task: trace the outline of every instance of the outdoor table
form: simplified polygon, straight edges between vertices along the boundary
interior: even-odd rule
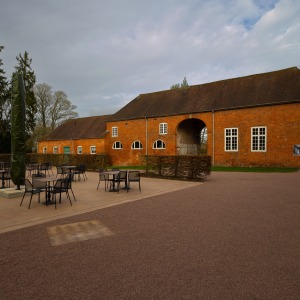
[[[63,165],[61,166],[64,170],[68,170],[69,172],[67,173],[73,173],[73,170],[77,169],[76,168],[76,166],[72,165]]]
[[[50,192],[51,186],[51,181],[53,187],[54,182],[57,181],[57,177],[55,176],[51,176],[49,177],[35,177],[34,180],[40,182],[46,183],[46,190],[45,195],[46,201],[41,204],[47,205],[54,204],[56,203],[51,201],[51,196],[49,190]]]

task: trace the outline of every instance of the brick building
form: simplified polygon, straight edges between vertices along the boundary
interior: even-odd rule
[[[139,164],[140,155],[197,155],[206,151],[212,158],[213,165],[256,166],[287,166],[300,167],[300,70],[296,67],[282,70],[219,81],[176,89],[168,90],[145,94],[141,94],[113,115],[82,118],[68,121],[53,131],[44,141],[40,141],[38,147],[38,153],[105,153],[109,155],[114,165],[134,165]]]

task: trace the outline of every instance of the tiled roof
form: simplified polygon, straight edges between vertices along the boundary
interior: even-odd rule
[[[102,116],[98,116],[88,117],[73,119],[67,121],[50,133],[45,140],[54,140],[77,139],[99,138],[103,138],[106,133],[106,122],[110,119],[111,115],[106,115]]]
[[[112,116],[111,121],[151,117],[168,116],[189,113],[193,113],[227,109],[233,109],[266,105],[270,105],[300,101],[300,71],[296,66],[288,69],[242,77],[186,87],[185,88],[173,89],[145,94],[141,94]]]

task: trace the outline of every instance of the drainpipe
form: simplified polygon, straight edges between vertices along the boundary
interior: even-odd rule
[[[146,157],[148,154],[148,120],[146,116],[145,118],[146,124],[145,122],[146,126],[146,134],[145,132],[146,136]]]
[[[215,146],[215,121],[214,110],[212,110],[212,166],[214,166]]]
[[[74,150],[73,139],[71,139],[71,145],[72,147],[71,154],[74,154]]]
[[[146,116],[145,117],[145,123],[146,129],[145,127],[146,131],[145,133],[146,137],[146,174],[148,174],[148,120]]]

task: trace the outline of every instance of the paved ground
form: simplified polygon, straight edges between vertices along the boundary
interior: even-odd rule
[[[78,200],[72,206],[64,199],[57,209],[40,205],[35,201],[31,209],[27,209],[28,200],[20,208],[18,199],[0,199],[0,267],[0,299],[283,299],[299,299],[300,291],[299,281],[300,277],[300,172],[284,174],[228,173],[214,172],[204,184],[142,178],[142,199],[136,187],[127,194],[124,190],[120,194],[96,191],[97,179],[88,173],[88,182],[76,182],[73,187]]]

